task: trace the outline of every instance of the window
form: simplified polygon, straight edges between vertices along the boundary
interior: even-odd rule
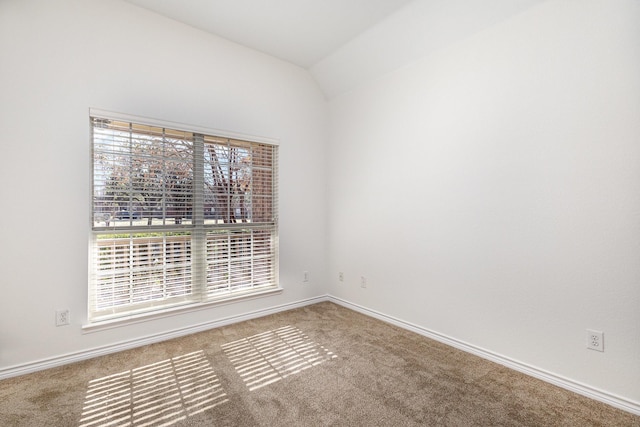
[[[93,177],[91,274],[89,292],[89,323],[188,305],[194,305],[278,289],[277,152],[277,146],[269,143],[253,142],[184,129],[178,125],[168,127],[153,121],[91,111]]]

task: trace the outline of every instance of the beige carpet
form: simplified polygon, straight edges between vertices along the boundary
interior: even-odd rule
[[[0,382],[0,426],[376,426],[640,426],[640,417],[607,406],[417,335],[330,303],[314,305],[173,340]]]

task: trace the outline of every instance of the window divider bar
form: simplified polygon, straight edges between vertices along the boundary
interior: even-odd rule
[[[203,301],[206,297],[207,256],[206,245],[206,233],[204,229],[204,134],[194,133],[194,154],[193,207],[192,211],[193,225],[195,229],[192,238],[192,252],[191,256],[193,268],[192,267],[193,283],[200,285],[194,286],[193,290],[197,295],[198,301]]]

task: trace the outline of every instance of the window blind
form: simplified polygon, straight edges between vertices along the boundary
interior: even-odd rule
[[[89,291],[89,321],[93,322],[192,304],[198,304],[278,287],[277,237],[277,146],[126,120],[91,115],[93,180],[91,273]]]

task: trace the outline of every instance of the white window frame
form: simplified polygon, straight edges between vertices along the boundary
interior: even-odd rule
[[[278,140],[253,136],[137,116],[94,109],[90,109],[91,149],[91,231],[87,325],[83,326],[86,331],[96,330],[109,325],[142,320],[188,311],[206,308],[214,304],[228,303],[242,299],[253,298],[281,292],[278,269]],[[133,218],[133,210],[129,212],[130,222],[125,225],[105,222],[103,226],[98,224],[95,191],[95,161],[94,118],[123,122],[175,131],[183,131],[193,135],[193,177],[191,206],[192,214],[187,223],[166,224],[164,218],[161,225],[135,225]],[[98,286],[98,261],[98,240],[122,233],[143,235],[150,232],[164,236],[146,239],[162,240],[161,258],[167,259],[165,249],[168,239],[190,240],[190,247],[182,250],[185,268],[189,269],[189,292],[182,297],[155,298],[146,303],[133,303],[99,309],[96,297]],[[268,182],[272,189],[268,197],[271,208],[264,211],[270,213],[269,220],[253,221],[253,217],[246,220],[220,223],[205,220],[203,196],[206,177],[205,145],[211,152],[212,147],[221,146],[218,140],[226,140],[234,150],[270,150],[272,173]],[[233,275],[231,266],[229,272],[229,286],[216,290],[208,283],[212,273],[207,269],[217,263],[225,263],[222,259],[210,254],[223,253],[237,253],[241,250],[240,255],[226,257],[230,260],[241,260],[243,271],[251,270],[250,276],[254,278],[254,261],[261,274],[267,269],[269,277],[250,283],[238,283],[243,275]],[[169,237],[172,233],[188,233],[188,237]],[[208,249],[220,243],[224,246],[224,250]],[[249,181],[259,174],[251,169]],[[130,269],[135,270],[133,256]],[[254,250],[263,254],[254,256]]]

